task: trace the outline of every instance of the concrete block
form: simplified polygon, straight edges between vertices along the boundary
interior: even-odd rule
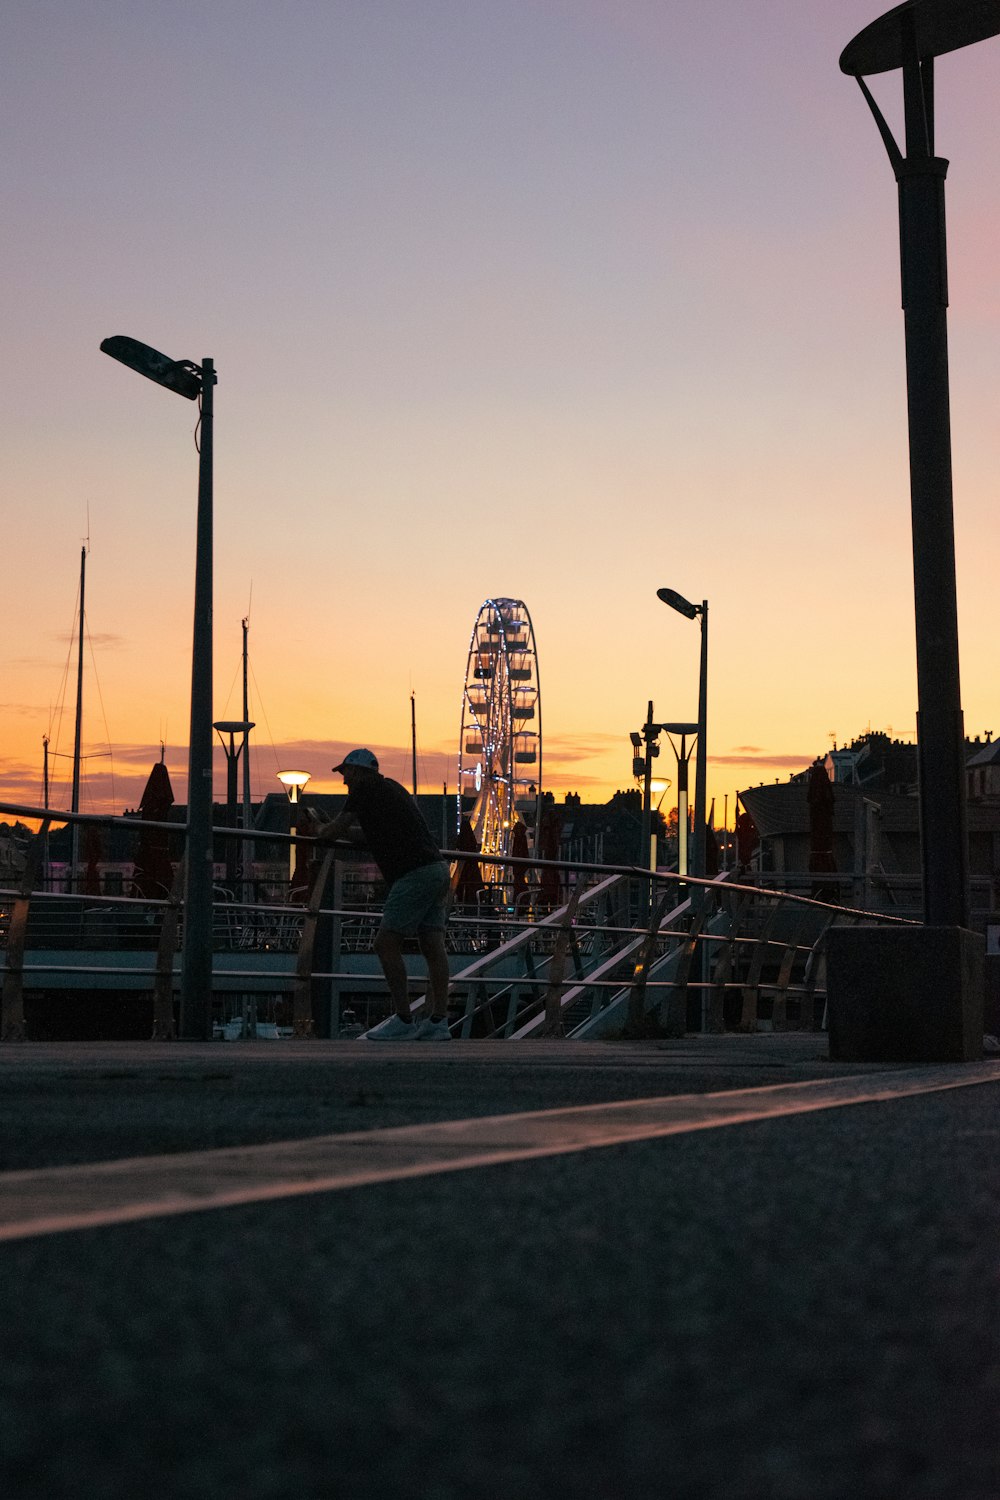
[[[855,1062],[962,1062],[982,1057],[985,953],[984,936],[958,927],[833,928],[827,935],[827,986],[829,1053],[832,1060]]]

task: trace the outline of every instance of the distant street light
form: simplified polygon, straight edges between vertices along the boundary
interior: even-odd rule
[[[311,774],[305,771],[292,769],[278,772],[276,777],[285,786],[289,801],[293,807],[299,803],[301,793],[311,778]],[[290,889],[294,875],[296,860],[296,850],[294,837],[289,844],[289,881]],[[290,825],[294,828],[294,815],[290,815]]]
[[[869,25],[848,44],[839,59],[842,72],[857,79],[871,110],[897,180],[907,383],[918,700],[918,787],[925,924],[969,927],[969,890],[963,718],[960,697],[947,338],[947,288],[944,181],[949,162],[934,154],[934,58],[1000,33],[1000,0],[908,0]],[[862,76],[902,69],[905,143],[904,157]]]
[[[311,773],[299,770],[278,771],[277,778],[285,786],[291,803],[296,805],[300,799],[300,793],[311,778]]]
[[[652,777],[652,760],[660,754],[658,740],[661,732],[681,736],[681,751],[674,746],[678,767],[678,874],[687,874],[687,819],[688,753],[685,749],[685,736],[697,732],[697,725],[690,723],[657,723],[652,720],[653,704],[650,700],[642,731],[634,731],[630,734],[633,750],[633,776],[643,782],[641,830],[641,865],[655,870],[655,841],[652,831],[652,790],[661,792],[656,807],[657,812],[663,796],[671,784],[669,779],[654,781]]]
[[[706,840],[707,718],[708,622],[708,602],[704,599],[700,605],[693,604],[673,589],[661,588],[657,590],[657,598],[690,620],[701,615],[701,642],[695,778],[694,839],[693,843],[692,876],[703,879],[706,874]]]
[[[179,1035],[184,1039],[209,1040],[212,1034],[212,916],[213,872],[212,809],[212,761],[213,423],[215,373],[214,360],[205,358],[199,366],[188,360],[175,361],[139,341],[123,336],[113,336],[101,342],[101,351],[158,384],[200,404],[200,430],[188,776],[188,813]]]
[[[246,743],[246,738],[255,725],[253,721],[216,721],[214,727],[219,735],[227,760],[227,825],[235,831],[237,824],[237,796],[238,782],[237,773],[238,761]],[[227,841],[226,881],[231,890],[235,887],[238,860],[237,855],[237,842],[235,836]],[[236,744],[235,735],[241,735],[240,745]]]
[[[683,877],[689,874],[689,768],[690,752],[687,747],[687,738],[693,735],[697,739],[698,727],[696,723],[677,722],[664,724],[659,727],[667,734],[674,752],[677,766],[677,782],[678,876]],[[680,736],[679,748],[673,736]],[[695,896],[699,893],[696,887]]]

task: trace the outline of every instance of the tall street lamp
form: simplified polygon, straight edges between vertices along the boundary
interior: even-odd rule
[[[918,787],[924,915],[923,927],[830,930],[827,947],[827,1008],[830,1056],[844,1060],[958,1062],[981,1056],[985,949],[983,935],[968,930],[970,917],[963,720],[960,697],[949,399],[944,181],[949,162],[935,155],[934,58],[1000,33],[1000,0],[907,0],[858,33],[840,56],[841,71],[856,78],[875,119],[897,181],[906,360],[918,707]],[[902,70],[905,156],[865,83],[866,75]]]
[[[696,878],[706,878],[706,795],[707,761],[706,745],[707,715],[708,619],[708,602],[704,599],[700,605],[693,604],[671,588],[659,588],[656,593],[659,599],[689,619],[701,616],[701,642],[695,778],[694,843],[691,874]]]
[[[188,776],[188,815],[179,1036],[185,1039],[210,1040],[212,1033],[212,906],[213,864],[212,817],[212,719],[213,397],[216,378],[213,359],[205,358],[200,366],[188,360],[176,361],[130,337],[114,336],[103,340],[100,350],[154,382],[200,404],[200,433]]]
[[[294,809],[299,802],[301,793],[311,778],[311,773],[305,771],[291,769],[276,773],[279,780],[285,787],[290,803]],[[289,844],[289,886],[291,890],[296,864],[296,846],[294,836]],[[294,812],[290,814],[290,824],[294,833],[296,826],[296,816]]]
[[[897,180],[906,358],[917,668],[919,795],[925,924],[968,927],[969,905],[963,718],[961,711],[954,542],[947,335],[947,289],[944,181],[949,162],[934,154],[934,57],[1000,33],[1000,0],[908,0],[868,26],[850,42],[840,57],[841,71],[856,78],[873,114]],[[865,75],[902,69],[905,142],[904,157],[865,82]]]

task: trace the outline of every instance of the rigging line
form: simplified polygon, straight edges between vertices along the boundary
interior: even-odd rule
[[[233,676],[224,703],[223,718],[228,717],[228,710],[234,687],[242,669],[242,655]]]
[[[247,662],[248,674],[253,683],[260,705],[260,712],[264,721],[275,764],[275,771],[280,770],[280,764],[268,718],[254,671],[252,661],[248,652]],[[258,795],[260,795],[261,785],[258,780]],[[259,756],[258,759],[258,778],[260,774],[259,769]]]

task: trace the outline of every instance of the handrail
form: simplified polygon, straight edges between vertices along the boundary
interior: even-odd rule
[[[455,915],[452,931],[488,947],[452,974],[463,1036],[487,1026],[495,1035],[522,1038],[579,1032],[577,1009],[585,1001],[591,1022],[629,1012],[624,1034],[647,1035],[651,1024],[665,1035],[684,1027],[688,992],[704,995],[701,1026],[712,1030],[724,1024],[726,997],[734,989],[742,995],[740,1027],[758,1026],[761,998],[772,1001],[770,1025],[787,1025],[789,997],[799,997],[799,1024],[813,1025],[816,996],[822,994],[822,946],[830,926],[837,922],[920,925],[892,913],[830,903],[723,872],[712,878],[592,862],[491,856],[491,863],[532,874],[556,870],[565,896],[553,910],[521,909],[501,900],[498,915]],[[89,902],[94,913],[141,909],[156,957],[151,966],[127,962],[66,965],[46,962],[30,949],[29,909],[36,896],[41,853],[53,822],[109,825],[138,833],[160,830],[184,839],[186,824],[63,812],[0,802],[0,813],[35,819],[40,825],[29,841],[27,862],[15,889],[0,890],[0,904],[10,904],[0,1023],[0,1040],[25,1039],[24,980],[32,974],[126,975],[153,995],[153,1038],[173,1038],[177,948],[183,927],[183,862],[177,866],[171,893],[155,898],[64,892],[45,893],[43,911]],[[262,958],[246,958],[246,967],[214,964],[214,977],[230,988],[266,984],[292,995],[294,1035],[314,1035],[313,993],[316,981],[326,983],[337,1004],[344,985],[365,986],[375,979],[344,964],[346,934],[363,935],[351,953],[367,952],[378,906],[323,905],[332,871],[347,869],[341,856],[357,849],[348,843],[330,844],[307,833],[239,829],[239,836],[275,845],[294,841],[313,846],[320,855],[304,904],[228,900],[215,906],[236,933],[246,932],[249,914],[288,924],[288,934]],[[335,935],[332,965],[319,957],[318,934],[325,920]],[[480,851],[443,850],[451,862],[483,859]],[[99,945],[104,930],[80,928],[92,947]],[[703,977],[693,979],[698,951],[707,953]],[[816,919],[821,930],[811,943],[801,940]],[[790,931],[776,928],[782,912],[789,913]],[[232,827],[213,828],[219,838],[234,836]],[[631,980],[615,976],[629,964]]]

